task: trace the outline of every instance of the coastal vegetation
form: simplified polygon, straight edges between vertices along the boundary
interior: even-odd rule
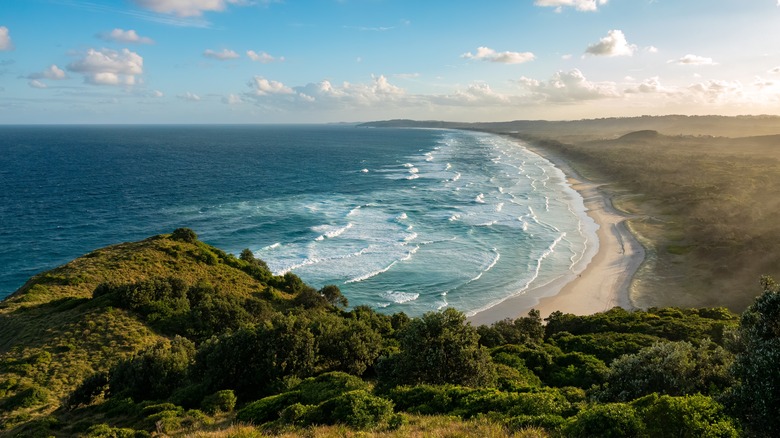
[[[694,308],[657,307],[640,310],[614,309],[585,317],[555,312],[543,321],[536,310],[521,318],[475,327],[455,308],[411,318],[402,313],[387,315],[362,306],[352,308],[336,286],[313,289],[291,273],[276,277],[248,250],[236,257],[199,241],[192,230],[177,229],[173,233],[99,249],[58,268],[35,276],[0,305],[0,434],[11,436],[139,437],[144,436],[256,437],[263,436],[522,436],[528,437],[653,436],[776,436],[780,429],[780,382],[774,366],[780,357],[780,287],[768,276],[753,291],[758,296],[740,317],[724,307]]]

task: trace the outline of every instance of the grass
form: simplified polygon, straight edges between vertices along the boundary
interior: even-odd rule
[[[35,398],[14,409],[0,409],[0,432],[26,420],[51,413],[58,408],[63,399],[87,377],[96,372],[107,370],[114,364],[157,342],[161,337],[130,312],[109,306],[104,299],[92,299],[92,291],[102,282],[130,283],[158,276],[164,277],[174,275],[190,285],[203,281],[220,285],[222,293],[245,296],[265,290],[266,286],[242,271],[224,263],[225,254],[200,242],[188,243],[170,239],[168,235],[161,235],[138,242],[121,244],[97,250],[60,267],[33,277],[18,291],[0,304],[0,406],[13,401],[18,394],[31,388],[46,388],[48,396]],[[284,293],[274,292],[282,302],[287,298]]]
[[[294,429],[274,435],[265,434],[261,430],[249,425],[232,425],[223,429],[212,431],[200,431],[182,436],[189,438],[259,438],[263,437],[294,438],[399,438],[415,437],[424,438],[467,438],[471,437],[500,438],[510,437],[515,438],[547,438],[551,435],[539,428],[529,428],[514,432],[510,431],[502,425],[487,419],[481,419],[463,420],[456,417],[444,416],[427,416],[409,415],[405,424],[395,430],[389,431],[356,431],[344,426],[319,426],[302,429]]]

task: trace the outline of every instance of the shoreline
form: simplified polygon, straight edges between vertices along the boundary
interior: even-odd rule
[[[472,315],[467,319],[474,325],[488,325],[507,318],[513,319],[525,316],[532,309],[538,309],[543,319],[555,311],[580,315],[586,315],[608,310],[616,306],[628,309],[634,308],[629,295],[629,290],[632,279],[645,258],[644,248],[628,229],[625,222],[629,217],[614,208],[610,197],[599,189],[599,185],[585,179],[572,169],[565,160],[553,153],[534,146],[510,135],[521,146],[547,159],[564,173],[570,186],[583,197],[586,213],[597,225],[598,249],[580,274],[571,273],[545,285],[538,286],[521,294],[507,299],[497,305]],[[529,296],[539,296],[535,305],[528,306]]]

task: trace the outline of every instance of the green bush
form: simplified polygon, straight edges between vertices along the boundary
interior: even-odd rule
[[[151,436],[147,431],[138,431],[133,429],[112,427],[107,424],[100,424],[90,427],[84,435],[81,435],[85,438],[145,438]]]
[[[232,390],[222,390],[205,397],[201,405],[204,411],[210,414],[214,414],[220,412],[232,412],[235,407],[237,400],[236,396]]]
[[[236,415],[237,420],[258,425],[277,420],[281,412],[290,405],[298,402],[299,396],[299,392],[289,392],[267,397],[250,403],[238,411]]]
[[[671,437],[678,438],[691,438],[706,437],[733,438],[737,437],[738,433],[731,419],[725,414],[722,406],[709,397],[701,395],[697,395],[677,397],[653,394],[632,402],[644,419],[646,426],[646,432],[649,436],[661,438]]]
[[[644,424],[633,407],[624,403],[611,403],[594,405],[581,411],[563,427],[564,436],[576,438],[627,438],[640,436],[644,430]]]
[[[298,392],[300,401],[305,404],[315,405],[350,391],[359,390],[370,391],[370,385],[359,378],[342,372],[328,372],[315,377],[305,379],[293,389]]]
[[[311,421],[316,424],[343,424],[359,430],[372,429],[387,424],[394,415],[393,404],[390,400],[375,396],[363,390],[356,390],[341,395],[325,402],[312,411]]]
[[[31,385],[20,390],[15,394],[5,400],[5,402],[0,405],[4,410],[11,411],[22,408],[28,408],[46,403],[49,398],[49,391],[36,385]]]
[[[171,235],[171,239],[174,240],[190,243],[196,242],[198,238],[197,234],[192,230],[188,228],[176,228]]]

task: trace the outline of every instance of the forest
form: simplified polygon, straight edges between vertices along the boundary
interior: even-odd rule
[[[247,249],[237,257],[201,242],[192,230],[182,228],[167,234],[96,250],[68,264],[36,276],[0,305],[0,433],[9,436],[143,437],[148,436],[255,437],[266,436],[358,436],[695,437],[778,436],[780,432],[780,376],[775,368],[780,358],[780,286],[768,276],[756,281],[754,300],[740,316],[723,307],[631,310],[617,308],[585,317],[555,312],[543,321],[534,309],[523,317],[474,328],[456,308],[412,318],[402,313],[387,315],[362,306],[352,308],[336,286],[313,289],[291,273],[276,277]]]

